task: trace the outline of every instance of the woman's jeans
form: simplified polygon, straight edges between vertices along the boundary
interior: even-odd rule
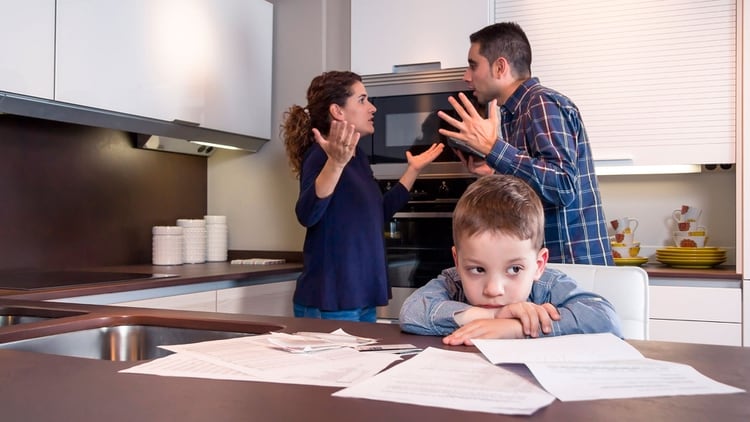
[[[324,319],[341,320],[368,322],[376,322],[376,311],[375,307],[368,307],[350,310],[328,311],[322,311],[318,308],[302,306],[294,303],[294,317],[300,317]]]

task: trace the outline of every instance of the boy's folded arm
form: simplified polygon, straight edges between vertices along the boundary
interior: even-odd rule
[[[480,319],[491,319],[495,318],[495,313],[496,313],[494,309],[488,309],[474,306],[470,306],[465,309],[454,314],[454,318],[458,326],[462,326],[470,322]]]
[[[559,306],[560,318],[558,321],[553,321],[553,332],[548,335],[558,335],[577,334],[609,332],[622,338],[620,320],[613,307],[607,300],[596,295],[590,296],[577,298]]]
[[[400,314],[400,324],[403,331],[415,334],[426,335],[448,335],[458,328],[459,326],[454,318],[454,314],[459,313],[471,307],[470,305],[457,301],[446,299],[437,301],[431,300],[419,300],[419,297],[409,297],[403,305]]]

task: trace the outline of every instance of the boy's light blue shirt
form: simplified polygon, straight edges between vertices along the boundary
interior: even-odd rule
[[[537,304],[552,303],[560,312],[560,319],[552,322],[552,332],[548,334],[540,333],[540,336],[553,336],[573,334],[610,332],[622,338],[620,321],[612,305],[603,297],[579,288],[574,279],[557,269],[546,269],[540,278],[534,282],[528,301]],[[445,270],[437,277],[410,295],[404,303],[400,312],[400,322],[402,330],[410,333],[424,335],[449,335],[459,327],[453,315],[471,307],[466,300],[458,272],[454,267]]]

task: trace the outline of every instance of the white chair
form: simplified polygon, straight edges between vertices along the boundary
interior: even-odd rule
[[[648,274],[642,268],[635,266],[607,266],[593,265],[548,263],[546,267],[557,269],[567,274],[575,280],[581,288],[596,293],[607,299],[614,307],[621,320],[622,333],[625,339],[645,340],[649,338],[648,320],[649,308]]]

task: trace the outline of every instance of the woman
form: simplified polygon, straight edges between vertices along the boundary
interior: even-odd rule
[[[387,305],[390,294],[388,285],[384,241],[384,225],[409,199],[409,192],[420,171],[443,151],[443,144],[434,144],[425,152],[416,156],[406,152],[408,163],[406,171],[392,189],[383,194],[373,176],[366,153],[357,147],[360,137],[374,133],[373,118],[376,109],[369,100],[360,76],[349,71],[330,71],[315,77],[308,88],[306,108],[294,104],[285,114],[281,129],[291,167],[300,180],[300,192],[296,207],[297,220],[307,229],[303,250],[304,268],[298,280],[293,300],[295,316],[375,322],[377,306]]]

